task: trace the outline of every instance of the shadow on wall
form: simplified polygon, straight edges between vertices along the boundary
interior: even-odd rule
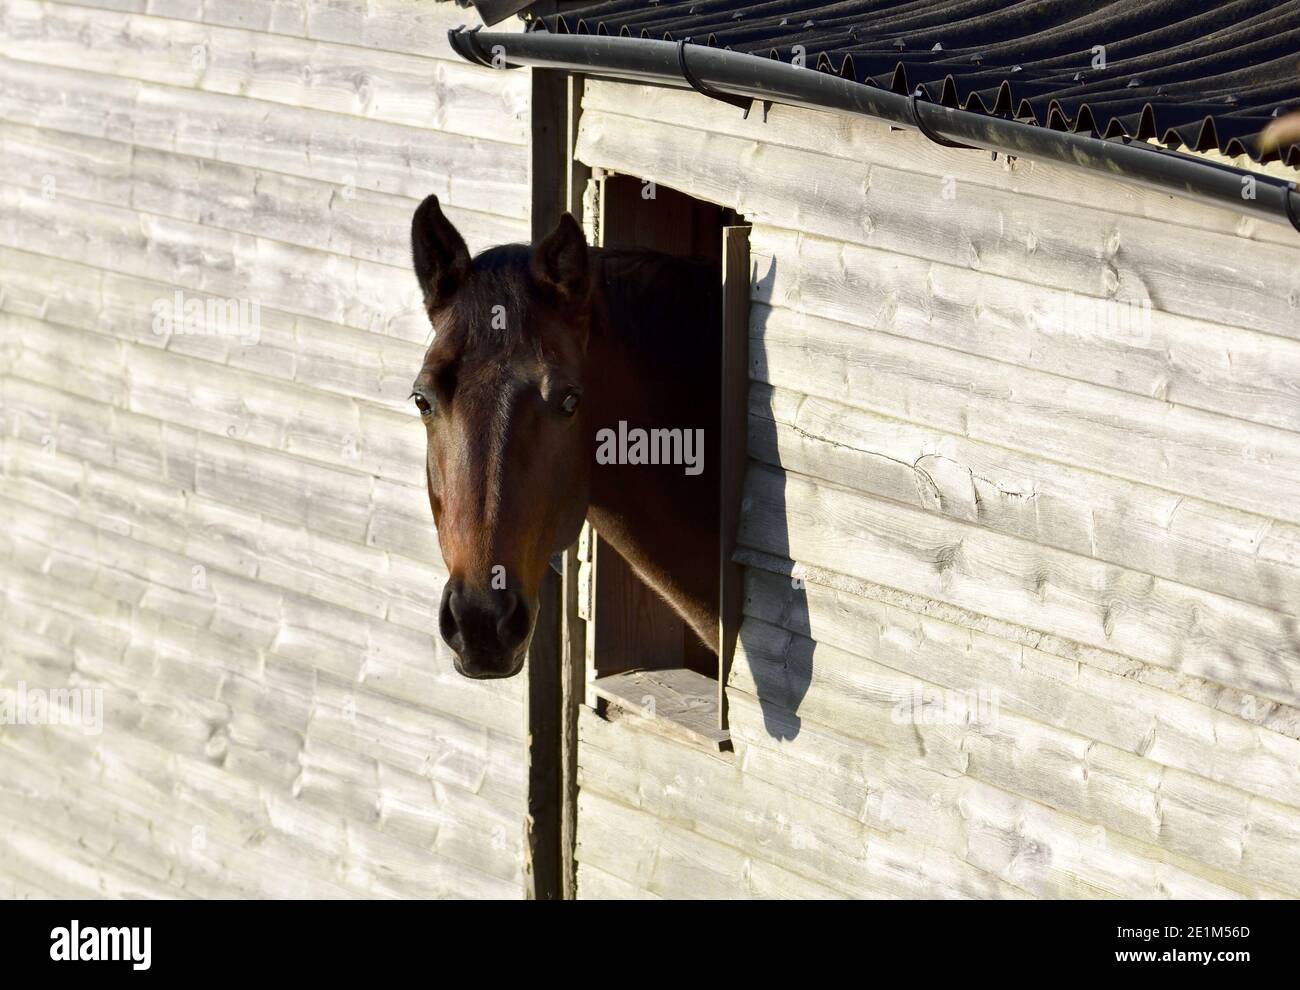
[[[748,422],[750,459],[746,478],[738,539],[741,552],[754,555],[746,564],[744,614],[734,666],[751,678],[768,735],[787,742],[797,737],[802,727],[799,711],[811,683],[815,643],[809,637],[811,626],[806,593],[790,542],[789,523],[791,513],[811,511],[811,507],[788,504],[788,478],[779,465],[776,424],[766,402],[754,395],[751,387]],[[751,380],[767,380],[766,319],[767,307],[751,314],[749,349]],[[755,264],[754,285],[759,290],[772,283],[777,261],[770,257],[765,273],[759,273]]]

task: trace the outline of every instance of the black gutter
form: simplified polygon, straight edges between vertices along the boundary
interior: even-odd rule
[[[917,129],[940,144],[979,148],[1039,160],[1050,160],[1134,181],[1177,195],[1218,205],[1300,230],[1300,193],[1296,183],[1151,146],[1054,130],[1009,119],[949,108],[777,60],[700,45],[596,35],[564,35],[545,32],[505,33],[457,28],[448,33],[453,47],[465,59],[483,65],[510,68],[533,66],[596,74],[624,80],[696,89],[714,98],[735,102],[738,98],[864,115]]]

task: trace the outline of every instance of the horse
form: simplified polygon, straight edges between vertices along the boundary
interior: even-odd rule
[[[589,247],[575,218],[566,213],[540,243],[496,246],[471,257],[461,236],[432,195],[414,211],[411,233],[412,260],[434,335],[411,391],[427,436],[426,479],[430,504],[447,573],[437,623],[461,674],[476,679],[512,677],[522,668],[537,619],[540,586],[553,555],[573,544],[585,519],[672,608],[710,651],[718,653],[719,472],[721,277],[718,263],[645,250]],[[669,453],[679,437],[703,438],[701,463],[675,464]]]

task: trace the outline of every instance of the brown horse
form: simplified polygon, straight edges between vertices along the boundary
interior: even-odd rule
[[[442,212],[435,196],[419,206],[412,222],[412,259],[435,335],[414,385],[413,397],[427,431],[427,480],[431,506],[448,574],[438,623],[463,675],[476,678],[509,677],[521,670],[535,623],[539,589],[551,556],[574,542],[585,517],[716,653],[718,604],[718,473],[720,274],[716,263],[645,251],[589,248],[576,221],[568,213],[540,244],[494,247],[471,259],[463,239]],[[691,451],[692,437],[704,440],[704,449]]]

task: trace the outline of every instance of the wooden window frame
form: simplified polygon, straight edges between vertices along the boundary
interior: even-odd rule
[[[748,226],[730,211],[669,189],[674,204],[689,203],[699,208],[694,219],[678,211],[669,219],[659,221],[671,241],[700,236],[698,217],[704,215],[703,229],[717,232],[722,276],[721,376],[719,382],[722,412],[716,447],[720,470],[719,649],[712,676],[691,667],[693,634],[656,594],[638,579],[616,551],[586,524],[573,557],[575,614],[565,621],[581,620],[585,703],[598,710],[610,705],[637,716],[662,733],[716,751],[731,748],[726,718],[726,685],[738,632],[743,596],[741,568],[732,561],[747,451],[748,332],[750,281]],[[650,232],[618,229],[622,221],[618,214],[641,189],[642,178],[594,170],[583,198],[583,221],[589,242],[598,247],[613,242],[665,248]],[[565,640],[579,640],[572,631]]]

